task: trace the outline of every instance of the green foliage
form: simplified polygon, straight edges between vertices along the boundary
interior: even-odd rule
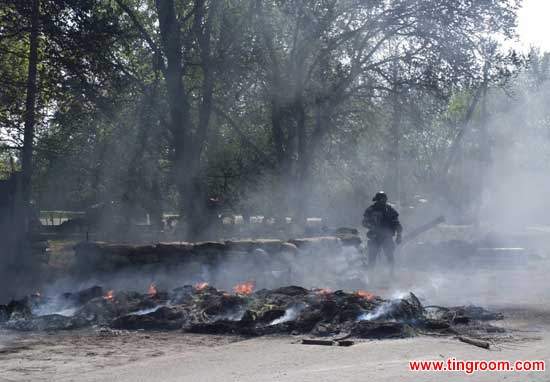
[[[502,52],[497,42],[513,35],[519,1],[371,1],[353,0],[281,1],[199,0],[190,2],[174,2],[182,55],[180,78],[185,90],[185,102],[190,118],[182,128],[188,142],[201,136],[201,115],[208,115],[204,143],[184,147],[199,152],[198,173],[192,176],[206,196],[220,195],[235,212],[242,208],[268,214],[287,209],[309,209],[306,213],[341,215],[342,220],[354,213],[351,203],[362,203],[398,170],[401,181],[399,198],[405,202],[413,194],[439,193],[443,177],[447,186],[466,183],[457,169],[466,156],[481,157],[479,124],[488,115],[503,115],[510,104],[500,89],[546,97],[549,57],[533,52],[527,69],[515,77],[520,58]],[[172,103],[166,75],[167,55],[159,24],[157,2],[150,0],[95,1],[91,0],[41,0],[41,15],[38,117],[34,187],[41,208],[83,210],[93,204],[112,200],[123,201],[137,211],[178,210],[181,191],[176,174],[185,173],[175,155],[178,149],[170,112]],[[28,46],[28,7],[16,0],[1,0],[0,75],[0,139],[11,147],[21,145]],[[460,147],[461,155],[446,173],[443,169],[479,87],[488,83],[490,102],[476,106]],[[545,135],[547,118],[542,103],[536,107],[539,117],[523,127]],[[490,127],[494,139],[510,134],[510,121],[502,121],[503,128]],[[208,74],[212,76],[212,103],[204,106]],[[0,157],[0,173],[6,172],[6,158]],[[211,28],[208,42],[203,43],[207,24]]]

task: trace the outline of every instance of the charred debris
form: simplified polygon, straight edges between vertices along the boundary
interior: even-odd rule
[[[298,286],[288,286],[270,290],[264,289],[253,291],[254,285],[250,283],[236,285],[231,292],[217,289],[205,282],[194,285],[188,285],[168,291],[160,290],[152,283],[145,293],[107,290],[96,286],[73,293],[67,293],[55,296],[44,296],[38,292],[34,294],[0,307],[0,328],[23,331],[46,330],[50,331],[79,329],[91,327],[132,330],[181,330],[192,333],[217,334],[237,334],[247,336],[260,336],[274,334],[303,334],[317,337],[362,338],[374,339],[401,338],[419,335],[467,335],[481,337],[505,331],[492,325],[490,321],[502,319],[502,315],[474,306],[448,307],[424,306],[412,292],[406,297],[389,300],[364,291],[347,292],[318,289],[309,290]]]

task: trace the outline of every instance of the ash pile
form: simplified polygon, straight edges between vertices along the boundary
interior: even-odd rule
[[[193,333],[224,334],[236,334],[248,336],[259,336],[273,334],[306,334],[318,337],[341,336],[378,339],[407,337],[423,334],[455,335],[462,334],[503,332],[501,328],[491,325],[491,321],[501,319],[502,315],[474,306],[452,307],[424,307],[412,292],[404,298],[388,300],[364,291],[347,292],[316,289],[310,290],[297,286],[289,286],[271,290],[263,289],[254,292],[252,283],[236,285],[230,293],[213,287],[204,282],[193,286],[189,285],[166,291],[159,290],[152,283],[146,293],[109,291],[97,286],[74,293],[67,293],[52,297],[36,294],[0,306],[0,328],[25,331],[46,330],[71,330],[89,327],[102,327],[131,330],[180,330]]]

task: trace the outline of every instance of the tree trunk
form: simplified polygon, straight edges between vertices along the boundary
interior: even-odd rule
[[[384,189],[392,200],[399,203],[400,199],[400,185],[401,181],[400,164],[400,134],[401,116],[400,89],[398,83],[398,70],[397,63],[394,63],[392,79],[393,84],[392,89],[392,97],[391,101],[392,115],[390,128],[387,143],[387,166],[384,178]]]
[[[198,169],[198,160],[192,140],[191,131],[192,124],[190,116],[190,107],[182,77],[184,70],[180,26],[176,16],[174,0],[155,0],[159,19],[159,26],[163,50],[167,60],[167,64],[165,72],[165,79],[167,88],[170,117],[170,126],[173,137],[174,157],[174,175],[180,199],[180,214],[185,216],[187,228],[196,227],[197,219],[195,176]]]
[[[275,154],[277,158],[277,162],[282,171],[286,156],[286,148],[284,134],[284,112],[280,102],[275,94],[271,102],[271,113],[272,133],[274,142]]]
[[[471,121],[478,104],[482,97],[484,90],[487,85],[487,81],[484,81],[476,91],[474,94],[463,119],[460,124],[458,133],[451,145],[448,156],[444,164],[441,174],[442,177],[446,177],[448,174],[452,166],[456,162],[456,157],[459,153],[460,147],[462,140],[470,126]]]
[[[159,159],[157,152],[149,149],[151,144],[161,138],[158,129],[155,127],[156,113],[154,113],[155,103],[157,96],[158,78],[155,73],[156,80],[153,85],[144,89],[144,94],[136,112],[139,116],[137,139],[137,145],[130,161],[130,164],[127,170],[126,194],[132,200],[132,205],[142,207],[149,214],[151,227],[158,231],[162,229],[162,195],[159,182],[159,175],[161,170],[158,164]],[[128,209],[127,213],[131,216],[135,211]],[[144,178],[151,179],[151,183],[144,182]]]
[[[480,160],[479,169],[479,173],[478,177],[476,195],[474,196],[475,220],[476,225],[481,224],[480,220],[481,214],[479,213],[483,204],[483,196],[485,185],[485,180],[488,173],[491,160],[491,146],[490,137],[487,124],[488,124],[487,99],[487,87],[485,86],[483,91],[481,105],[479,131],[479,162]]]
[[[33,167],[33,145],[35,126],[35,112],[37,92],[37,72],[38,56],[39,16],[39,10],[40,4],[39,0],[32,0],[32,6],[29,57],[26,98],[24,122],[24,139],[22,157],[22,178],[21,201],[24,206],[30,205],[32,191],[31,186],[31,182]]]
[[[271,119],[272,125],[271,127],[275,150],[277,175],[279,179],[278,186],[274,191],[274,206],[276,206],[276,210],[272,211],[277,221],[279,222],[283,221],[289,211],[289,198],[290,188],[292,183],[291,176],[292,163],[289,154],[289,139],[285,135],[285,123],[288,123],[286,116],[286,110],[276,93],[271,102]]]
[[[200,47],[201,67],[203,74],[201,87],[202,99],[199,108],[198,130],[195,145],[196,148],[199,152],[195,155],[200,156],[205,141],[212,112],[214,83],[215,73],[211,57],[211,47],[210,47],[213,24],[220,2],[216,2],[212,3],[210,11],[206,16],[205,4],[204,0],[199,0],[195,17],[194,29]]]
[[[311,166],[310,145],[307,144],[306,115],[305,105],[302,97],[300,94],[297,98],[296,111],[296,120],[298,144],[298,160],[296,172],[296,195],[294,199],[295,203],[294,208],[295,212],[294,216],[297,223],[305,226],[309,210],[309,202],[311,194],[309,171]]]
[[[25,256],[21,249],[25,247],[26,236],[30,229],[30,223],[31,213],[30,206],[32,195],[32,184],[34,137],[35,132],[37,85],[38,49],[39,39],[39,22],[40,0],[32,0],[30,24],[28,68],[28,72],[26,88],[26,96],[24,120],[24,138],[22,154],[22,170],[21,175],[17,180],[17,186],[15,204],[14,217],[15,235],[11,236],[15,239],[15,246],[10,246],[18,252],[10,254],[13,261],[21,260],[25,263],[25,259],[20,259],[16,260],[14,256]]]

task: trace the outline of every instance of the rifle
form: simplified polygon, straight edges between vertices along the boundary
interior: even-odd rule
[[[401,244],[402,245],[412,240],[418,236],[423,233],[444,222],[445,222],[445,218],[442,216],[440,216],[435,219],[434,219],[423,225],[414,229],[403,236]]]

